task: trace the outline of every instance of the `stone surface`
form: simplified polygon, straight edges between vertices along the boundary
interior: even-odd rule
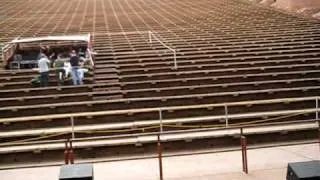
[[[272,180],[281,180],[285,179],[286,173],[286,167],[289,162],[295,162],[315,160],[320,160],[319,144],[289,146],[248,150],[249,174],[247,175],[241,172],[242,168],[240,151],[206,154],[202,154],[183,156],[168,157],[163,159],[164,177],[165,180],[205,180],[209,179],[222,180]],[[158,165],[158,159],[144,159],[139,160],[118,161],[101,163],[95,163],[94,168],[95,180],[103,180],[107,179],[118,180],[130,180],[134,179],[145,180],[159,180]],[[0,180],[43,180],[58,180],[60,166],[49,167],[6,170],[0,171]]]
[[[320,7],[320,1],[318,0],[277,0],[276,2],[277,6],[283,8],[293,10],[295,10],[303,8],[315,8]]]

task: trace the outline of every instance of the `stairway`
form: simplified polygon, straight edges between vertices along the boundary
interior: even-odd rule
[[[123,96],[121,92],[121,87],[117,68],[115,67],[115,63],[111,61],[107,63],[102,59],[100,58],[96,58],[95,60],[94,81],[96,85],[93,89],[94,92],[103,92],[103,94],[102,95],[96,94],[93,96],[93,100],[104,100],[119,99],[123,98]],[[97,53],[96,57],[99,57],[99,53],[103,53],[105,51],[103,50],[98,50]],[[98,47],[104,47],[104,45],[102,44],[98,44],[94,47],[98,49],[100,48]],[[96,42],[103,41],[102,39],[100,40],[98,35],[95,40]],[[111,92],[109,93],[104,93],[106,92]]]

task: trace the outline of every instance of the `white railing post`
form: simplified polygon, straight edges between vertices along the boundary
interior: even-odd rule
[[[150,31],[148,31],[149,39],[149,43],[152,43],[152,32]]]
[[[1,49],[1,54],[2,62],[0,62],[4,64],[5,58],[4,52],[5,46],[3,43],[2,43],[0,43]]]
[[[163,110],[159,109],[159,116],[160,130],[160,135],[163,131],[163,127],[162,118],[163,120],[162,115],[162,111]]]
[[[174,68],[177,69],[179,67],[177,67],[176,54],[176,50],[173,50],[174,56]]]
[[[151,32],[153,31],[148,31],[149,39],[149,43],[152,43],[152,40],[153,38],[157,41],[162,45],[168,49],[173,52],[174,68],[174,69],[178,69],[176,54],[176,50],[171,48],[168,46],[163,42],[156,36]]]
[[[317,95],[316,100],[316,124],[320,125],[319,120],[319,111],[318,113],[319,109],[319,98]]]
[[[71,125],[71,129],[72,133],[71,131],[72,135],[72,139],[75,139],[74,126],[74,117],[72,116],[70,117]]]
[[[316,102],[316,119],[317,121],[319,117],[318,114],[318,98],[317,96],[315,100],[316,100],[315,104]]]
[[[229,124],[228,119],[228,108],[226,103],[225,105],[225,120],[226,126],[227,128]]]

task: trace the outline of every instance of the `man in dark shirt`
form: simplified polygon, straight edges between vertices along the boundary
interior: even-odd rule
[[[71,55],[70,53],[71,58],[70,56],[70,62],[72,69],[72,76],[73,84],[76,85],[82,85],[83,83],[81,76],[81,72],[80,61],[79,57],[77,56],[75,50],[72,50]]]

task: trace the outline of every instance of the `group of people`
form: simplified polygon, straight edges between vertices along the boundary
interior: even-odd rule
[[[83,83],[84,73],[88,71],[88,69],[83,68],[83,66],[85,62],[85,58],[82,55],[80,50],[78,54],[75,50],[73,50],[69,53],[69,57],[65,58],[61,53],[57,55],[57,58],[52,63],[49,59],[44,53],[40,53],[40,58],[38,62],[38,66],[40,74],[40,87],[44,87],[48,86],[49,80],[49,72],[51,65],[56,71],[56,75],[58,83],[58,85],[63,85],[66,78],[69,76],[70,72],[71,72],[72,81],[74,85],[82,85]]]

